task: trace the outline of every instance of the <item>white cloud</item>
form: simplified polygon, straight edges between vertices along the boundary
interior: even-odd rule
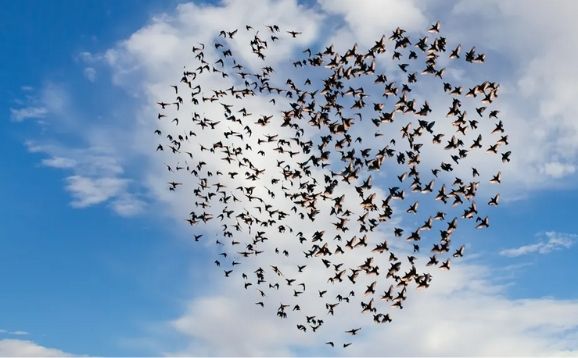
[[[13,335],[28,335],[29,333],[25,331],[19,330],[17,330],[13,331],[4,329],[0,329],[0,333],[3,333]]]
[[[74,207],[81,208],[90,206],[104,202],[124,191],[127,185],[127,180],[113,177],[109,177],[91,178],[78,175],[74,175],[66,178],[67,183],[66,188],[71,194],[73,198],[71,205]]]
[[[52,158],[47,158],[42,160],[41,163],[45,166],[62,169],[74,168],[77,164],[78,163],[74,160],[69,158],[63,157],[50,157]]]
[[[500,251],[501,256],[516,257],[533,253],[544,254],[563,249],[572,247],[574,244],[578,235],[573,234],[561,233],[552,231],[543,233],[544,239],[537,243],[526,245],[516,248],[507,249]]]
[[[128,178],[125,173],[120,158],[110,151],[110,147],[91,147],[78,149],[56,144],[40,144],[34,141],[27,141],[26,146],[30,152],[45,154],[49,156],[41,160],[41,164],[45,166],[65,170],[73,173],[66,178],[65,189],[70,193],[73,199],[71,205],[76,208],[82,208],[105,203],[109,203],[109,207],[118,214],[125,217],[134,216],[142,213],[146,206],[141,196],[133,192],[138,189],[133,180]]]
[[[29,333],[25,331],[17,330],[19,331],[14,331],[10,332],[10,334],[15,335],[28,335]]]
[[[130,194],[123,194],[115,200],[111,204],[114,211],[118,214],[122,216],[128,217],[138,215],[143,211],[146,204],[145,202]]]
[[[259,307],[245,300],[239,300],[230,295],[225,296],[209,296],[191,302],[186,313],[171,324],[173,329],[190,339],[192,344],[183,351],[177,352],[168,352],[169,355],[220,356],[291,356],[291,350],[287,343],[297,343],[294,339],[288,340],[295,334],[281,325],[273,314],[267,315],[260,311]]]
[[[82,51],[75,57],[79,60],[89,64],[94,63],[99,60],[99,56],[92,53],[88,51]]]
[[[197,298],[191,301],[183,315],[171,323],[172,327],[192,341],[189,347],[168,354],[197,355],[289,355],[296,351],[306,355],[403,356],[497,356],[576,355],[578,351],[578,301],[546,298],[518,299],[508,299],[504,294],[504,287],[493,283],[495,273],[484,267],[464,263],[443,274],[436,275],[431,287],[412,296],[402,311],[393,311],[391,324],[379,327],[370,324],[363,328],[359,337],[352,339],[343,334],[341,328],[349,325],[328,325],[327,330],[316,335],[297,332],[293,323],[275,317],[273,309],[263,310],[244,295],[234,295],[238,288],[228,284],[215,294]],[[340,342],[353,341],[353,345],[346,350],[324,348],[324,342],[330,339]],[[327,322],[333,318],[322,315]]]
[[[561,178],[574,173],[576,169],[575,165],[571,164],[562,163],[560,162],[555,161],[551,162],[545,163],[541,169],[541,172],[555,179]]]
[[[91,82],[93,82],[97,79],[96,78],[97,73],[95,68],[91,67],[86,67],[83,71],[84,76]]]
[[[37,107],[34,106],[30,107],[25,107],[16,109],[10,108],[11,115],[11,119],[18,122],[28,119],[38,119],[45,118],[48,113],[47,108],[43,107]]]
[[[571,14],[578,10],[578,3],[570,1],[557,1],[547,4],[540,1],[490,1],[479,3],[468,1],[461,1],[446,13],[451,14],[452,35],[487,45],[489,53],[488,59],[489,69],[498,72],[503,89],[500,102],[504,109],[502,117],[511,131],[512,163],[503,174],[510,180],[508,185],[513,191],[523,192],[529,189],[538,189],[558,186],[562,183],[568,186],[574,185],[575,181],[568,180],[563,183],[560,179],[573,177],[578,159],[578,127],[575,116],[578,106],[574,100],[578,94],[578,89],[574,84],[578,79],[578,71],[570,59],[578,56],[578,41],[575,35],[578,25]]]
[[[423,30],[428,24],[423,10],[412,0],[368,0],[364,1],[346,0],[321,0],[319,2],[322,8],[329,13],[345,19],[347,26],[347,30],[353,34],[352,38],[353,42],[357,42],[361,45],[370,46],[386,31],[390,31],[400,26],[409,31],[414,31]]]
[[[68,108],[69,102],[68,94],[62,86],[52,82],[47,82],[38,90],[30,87],[26,87],[22,90],[26,93],[25,99],[18,101],[21,108],[10,108],[10,116],[13,121],[18,122],[28,119],[37,119],[39,123],[45,123],[41,120],[45,118],[59,118]]]
[[[70,356],[70,354],[57,349],[44,347],[34,342],[28,340],[6,339],[0,339],[0,356],[7,357],[57,357]]]
[[[53,82],[47,82],[42,87],[40,91],[38,100],[47,110],[49,115],[57,119],[61,120],[63,116],[67,116],[67,112],[71,110],[70,103],[70,95],[65,87],[61,84]]]

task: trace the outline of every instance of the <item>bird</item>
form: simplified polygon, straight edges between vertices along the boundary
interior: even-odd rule
[[[287,31],[287,33],[288,33],[294,38],[298,35],[302,34],[300,33],[302,32],[292,31]]]
[[[501,184],[503,167],[510,163],[512,156],[507,129],[497,104],[499,84],[490,80],[468,85],[465,75],[448,76],[457,70],[462,74],[484,63],[487,56],[471,44],[453,42],[445,37],[439,20],[416,35],[398,27],[389,34],[380,34],[369,48],[355,43],[298,48],[309,37],[300,31],[285,29],[276,24],[217,30],[209,43],[194,44],[192,58],[179,72],[180,83],[168,82],[164,97],[153,102],[155,125],[153,150],[167,168],[157,175],[168,184],[167,201],[187,199],[184,220],[195,229],[193,241],[218,247],[213,263],[231,281],[243,286],[243,294],[256,295],[255,306],[278,307],[276,317],[291,320],[302,334],[314,334],[321,326],[350,320],[323,321],[323,315],[343,315],[348,304],[374,323],[391,323],[390,311],[415,303],[407,300],[415,288],[428,289],[436,273],[424,271],[432,267],[450,271],[451,259],[464,257],[466,243],[457,243],[453,236],[457,230],[489,228],[489,211],[499,204],[500,196],[495,190],[490,198],[479,199],[487,192],[479,186]],[[275,55],[282,44],[297,48],[292,57],[280,62]],[[352,344],[332,337],[324,344],[343,349]],[[359,335],[360,327],[342,331],[353,336]],[[434,113],[447,112],[443,125]],[[326,311],[310,312],[315,303]],[[488,174],[491,162],[498,167]]]
[[[489,227],[489,221],[488,217],[480,218],[479,216],[476,220],[476,222],[480,222],[476,225],[476,228],[480,229]]]
[[[450,59],[455,59],[460,57],[461,45],[459,45],[454,49],[452,50],[449,56]]]
[[[356,328],[358,329],[351,329],[345,332],[346,333],[348,333],[352,335],[356,335],[359,330],[361,330],[361,328]]]
[[[496,184],[500,184],[501,182],[501,173],[500,171],[497,173],[491,178],[490,183]]]
[[[493,206],[497,206],[499,203],[500,196],[499,193],[497,194],[489,200],[488,205]]]
[[[463,257],[464,247],[465,249],[464,245],[462,245],[454,252],[452,256],[455,258],[462,257]]]
[[[439,33],[440,29],[440,22],[438,21],[432,25],[428,30],[428,32],[433,33]]]

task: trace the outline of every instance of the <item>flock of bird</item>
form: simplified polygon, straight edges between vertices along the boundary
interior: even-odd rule
[[[498,166],[510,161],[508,138],[498,109],[493,106],[500,86],[491,80],[462,86],[458,69],[485,62],[485,55],[472,48],[466,52],[460,45],[449,49],[436,21],[422,37],[413,38],[401,28],[380,37],[371,47],[331,45],[304,49],[295,61],[286,61],[286,55],[271,56],[279,44],[289,41],[290,50],[304,42],[302,32],[282,29],[276,25],[219,31],[209,44],[195,44],[192,49],[192,63],[184,69],[180,82],[172,86],[171,95],[159,102],[157,151],[163,153],[171,179],[167,187],[191,204],[186,223],[205,227],[193,236],[195,241],[214,244],[215,263],[227,277],[238,277],[244,290],[255,296],[255,304],[283,318],[290,318],[300,332],[318,332],[337,313],[360,312],[368,316],[370,324],[386,325],[406,303],[410,287],[428,288],[432,281],[431,268],[450,270],[452,259],[463,257],[465,245],[453,239],[459,223],[468,222],[480,230],[491,225],[483,210],[499,204],[500,198],[493,185],[501,182],[501,171],[485,172],[492,160]],[[349,347],[351,340],[334,338],[325,343],[332,347]],[[344,337],[362,334],[361,327],[344,327]],[[487,185],[487,198],[480,201],[480,184]],[[435,104],[426,99],[433,95]]]

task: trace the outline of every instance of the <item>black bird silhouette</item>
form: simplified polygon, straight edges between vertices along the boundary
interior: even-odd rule
[[[505,126],[495,105],[500,85],[490,80],[466,87],[466,82],[444,75],[457,64],[468,66],[485,62],[485,55],[473,47],[462,54],[462,45],[449,42],[441,33],[441,23],[436,21],[417,38],[398,27],[390,35],[382,34],[368,49],[354,43],[340,50],[332,45],[320,49],[315,46],[296,52],[298,57],[274,64],[268,56],[287,41],[294,41],[302,32],[284,29],[275,24],[219,31],[212,44],[193,46],[193,59],[178,76],[157,109],[156,151],[167,161],[168,190],[177,198],[187,198],[190,203],[185,221],[192,226],[204,225],[204,235],[194,234],[193,241],[208,242],[201,237],[215,237],[218,259],[214,261],[233,282],[239,279],[247,295],[257,295],[256,306],[277,307],[277,318],[295,317],[297,330],[313,335],[334,316],[343,314],[342,306],[350,304],[375,323],[391,323],[390,310],[403,308],[413,289],[428,289],[435,275],[428,270],[450,270],[451,259],[463,257],[465,244],[452,236],[462,221],[472,230],[490,227],[486,209],[499,205],[500,195],[479,199],[479,185],[502,183],[501,168],[493,175],[486,172],[490,162],[500,166],[508,164],[512,155]],[[244,45],[261,64],[249,67],[246,56],[238,56]],[[438,88],[440,98],[423,98],[432,88]],[[431,113],[446,112],[447,126]],[[471,162],[484,153],[484,166]],[[404,229],[389,224],[401,217]],[[439,159],[432,163],[429,153],[439,153]],[[344,331],[354,336],[361,327]],[[445,98],[449,108],[438,108]],[[336,339],[325,343],[335,348]],[[340,344],[345,349],[351,342]],[[382,294],[381,287],[390,287]]]

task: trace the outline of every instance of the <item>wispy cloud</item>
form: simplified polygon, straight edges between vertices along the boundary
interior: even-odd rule
[[[112,177],[90,178],[77,175],[73,175],[66,178],[67,183],[66,188],[73,196],[72,206],[80,208],[86,207],[101,203],[115,196],[126,188],[127,180]]]
[[[55,83],[47,82],[41,88],[25,87],[21,89],[25,92],[25,98],[17,101],[19,105],[14,108],[10,108],[10,119],[16,122],[21,122],[28,119],[35,119],[42,123],[44,119],[51,117],[57,117],[63,114],[67,107],[69,98],[67,93],[62,87]]]
[[[30,152],[41,153],[49,156],[41,160],[41,164],[48,167],[65,170],[73,173],[65,178],[65,188],[72,197],[71,205],[76,208],[85,208],[96,205],[106,203],[118,214],[122,216],[133,216],[141,213],[145,207],[145,201],[132,191],[131,187],[134,182],[125,175],[123,167],[118,158],[111,152],[106,149],[95,147],[77,149],[57,144],[45,145],[29,141],[26,146]]]
[[[20,331],[15,331],[11,332],[11,334],[16,335],[22,336],[23,335],[28,335],[29,333],[25,331],[22,331],[18,330]]]
[[[0,329],[0,333],[13,335],[17,335],[21,336],[24,335],[28,335],[29,333],[25,331],[19,330],[17,330],[13,331],[4,329]]]
[[[44,107],[31,106],[29,107],[24,107],[15,109],[13,108],[10,109],[11,119],[18,122],[28,119],[38,119],[45,118],[48,113],[48,109]]]
[[[116,198],[111,203],[112,208],[118,215],[128,217],[137,215],[143,212],[147,204],[144,200],[142,200],[137,196],[133,194],[129,193],[124,193]]]
[[[83,71],[84,76],[91,82],[93,82],[97,79],[96,78],[97,73],[95,68],[91,67],[86,67]]]
[[[57,349],[45,347],[29,340],[9,339],[0,339],[0,356],[5,357],[56,357],[71,356],[71,355],[63,351]]]
[[[63,169],[74,168],[77,164],[78,163],[74,160],[69,158],[55,156],[57,157],[46,158],[41,161],[42,165],[49,167]]]
[[[516,257],[534,253],[541,254],[547,254],[551,252],[564,249],[569,248],[575,244],[578,235],[573,234],[561,233],[552,231],[543,233],[543,239],[536,243],[522,246],[520,247],[507,249],[500,251],[501,256]]]
[[[36,111],[36,116],[47,120],[43,124],[49,123],[55,125],[43,126],[43,140],[29,140],[25,142],[29,152],[45,154],[45,158],[41,159],[41,165],[62,170],[66,173],[65,188],[72,196],[71,205],[76,208],[86,208],[94,205],[107,204],[113,211],[122,216],[133,216],[139,214],[145,206],[140,194],[134,193],[139,182],[128,176],[124,170],[126,158],[120,154],[126,142],[113,139],[121,135],[122,129],[93,119],[95,115],[75,106],[73,99],[75,93],[70,93],[65,85],[48,81],[39,90],[33,89],[26,90],[26,99],[21,102],[30,106],[14,111],[16,118],[31,117],[35,112],[25,110],[33,105],[43,109]]]

